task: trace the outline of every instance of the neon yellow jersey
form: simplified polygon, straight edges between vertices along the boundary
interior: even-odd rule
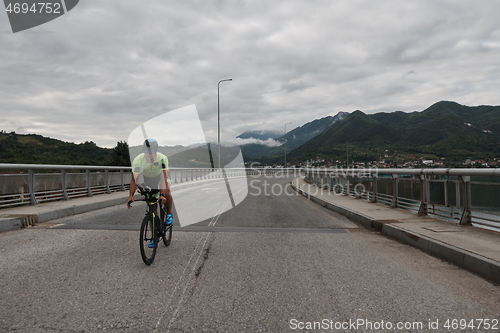
[[[163,170],[168,170],[168,158],[161,153],[157,153],[155,161],[153,163],[149,163],[143,152],[135,158],[132,163],[132,168],[135,178],[142,174],[144,178],[145,183],[149,186],[159,184],[161,178],[160,175]]]

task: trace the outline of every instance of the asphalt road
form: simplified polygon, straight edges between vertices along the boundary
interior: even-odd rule
[[[275,184],[285,185],[288,179],[269,179],[262,177],[252,184],[242,202],[233,209],[183,228],[175,224],[172,245],[168,248],[160,246],[154,264],[148,267],[141,262],[138,245],[138,225],[144,213],[144,204],[136,203],[131,210],[119,206],[44,223],[39,226],[0,234],[0,331],[33,332],[77,332],[100,331],[125,332],[284,332],[307,331],[358,332],[498,332],[500,323],[493,326],[500,313],[500,288],[475,275],[407,246],[360,228],[349,220],[295,195],[266,195],[264,190]],[[212,202],[216,192],[211,184],[211,191],[193,187],[175,194],[180,197],[196,190],[197,194],[210,191]],[[466,330],[445,329],[448,318],[450,326],[466,323]],[[489,319],[490,329],[485,329],[485,322],[478,319]],[[430,324],[438,325],[438,329],[429,329]],[[193,203],[193,209],[202,207]]]
[[[207,228],[198,228],[208,226],[215,227],[209,230],[233,230],[238,231],[242,228],[257,228],[261,230],[279,228],[284,228],[289,231],[293,229],[317,229],[316,232],[334,232],[330,229],[358,228],[358,226],[345,217],[322,207],[297,194],[289,185],[292,178],[269,178],[262,176],[247,179],[241,178],[228,180],[235,185],[232,193],[239,191],[240,203],[233,208],[228,196],[226,185],[224,181],[173,191],[174,203],[174,226],[176,230],[203,231]],[[87,213],[51,221],[51,223],[59,224],[57,228],[101,229],[118,230],[139,230],[140,224],[147,209],[145,202],[133,202],[131,210],[126,209],[125,205],[107,208]],[[180,228],[179,220],[188,215],[187,222],[197,221],[197,223],[189,224],[189,228]],[[246,197],[240,194],[246,190]],[[242,179],[246,187],[242,186]],[[178,202],[190,204],[182,205]]]

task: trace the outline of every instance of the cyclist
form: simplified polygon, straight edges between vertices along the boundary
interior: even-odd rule
[[[160,204],[165,205],[167,213],[165,222],[167,226],[172,224],[173,220],[172,209],[172,197],[170,191],[170,186],[168,176],[168,158],[163,154],[158,152],[158,142],[153,139],[145,139],[142,149],[143,153],[138,155],[132,162],[132,175],[130,183],[129,196],[127,204],[127,207],[130,208],[130,203],[134,201],[134,194],[136,190],[136,184],[142,182],[147,186],[153,189],[159,190],[159,196]],[[154,247],[154,240],[152,240],[148,247]],[[157,211],[156,204],[153,209]],[[158,198],[158,193],[153,195]],[[141,181],[138,180],[142,177]]]

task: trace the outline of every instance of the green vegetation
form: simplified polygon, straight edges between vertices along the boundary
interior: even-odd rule
[[[70,143],[34,134],[18,134],[14,132],[8,133],[4,131],[0,131],[0,163],[31,164],[75,165],[126,165],[123,156],[123,143],[118,143],[117,148],[111,149],[98,147],[94,142],[90,141],[80,144]]]
[[[287,160],[292,163],[299,163],[310,160],[322,159],[326,161],[345,161],[348,153],[350,163],[354,160],[358,162],[378,161],[382,160],[396,162],[424,159],[429,159],[443,161],[444,165],[451,166],[469,159],[492,160],[500,157],[500,106],[484,106],[470,107],[451,102],[441,101],[421,112],[406,113],[402,112],[382,113],[367,115],[358,110],[352,113],[344,119],[333,124],[317,136],[287,154]],[[263,163],[279,163],[284,159],[281,155],[273,158],[261,159]]]
[[[131,166],[131,162],[129,152],[129,147],[127,143],[121,141],[117,143],[117,146],[113,149],[109,162],[109,166]]]

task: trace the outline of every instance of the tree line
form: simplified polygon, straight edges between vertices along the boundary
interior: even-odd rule
[[[79,144],[66,142],[34,134],[18,134],[14,132],[8,133],[2,130],[0,133],[0,163],[27,164],[77,165],[130,166],[130,160],[128,146],[126,142],[121,141],[113,148],[104,148],[98,147],[93,141],[89,141]]]

